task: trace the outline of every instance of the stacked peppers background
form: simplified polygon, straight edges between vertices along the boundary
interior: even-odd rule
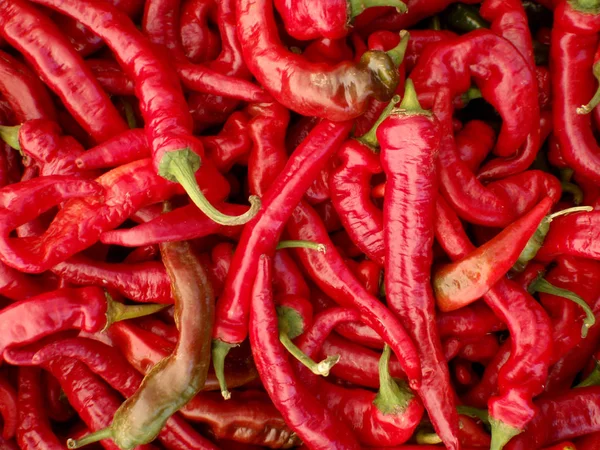
[[[600,199],[600,0],[0,0],[0,450],[92,449],[249,450],[272,448],[322,449],[473,450],[600,450]]]

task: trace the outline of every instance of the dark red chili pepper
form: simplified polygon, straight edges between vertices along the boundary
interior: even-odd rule
[[[367,100],[372,96],[384,101],[392,96],[398,82],[397,70],[389,56],[382,52],[367,52],[357,64],[346,62],[333,66],[311,63],[301,57],[287,51],[279,39],[271,2],[264,0],[260,1],[238,0],[237,5],[238,34],[246,63],[261,85],[283,105],[303,115],[321,117],[336,121],[351,119],[361,114],[366,106]],[[320,83],[312,82],[318,78]]]
[[[219,35],[209,25],[209,19],[214,18],[216,12],[217,4],[214,0],[192,0],[183,2],[179,19],[180,23],[180,36],[185,55],[191,62],[196,64],[213,60],[219,55],[221,44]]]
[[[0,374],[0,417],[2,417],[3,427],[1,435],[4,439],[9,440],[15,435],[15,431],[18,423],[22,422],[18,417],[18,411],[17,394],[15,390],[6,378]]]
[[[296,295],[305,298],[310,298],[310,290],[306,282],[302,273],[287,250],[283,249],[275,252],[273,260],[273,290],[275,296],[284,295]]]
[[[234,164],[245,157],[250,151],[252,147],[252,142],[250,138],[250,130],[248,125],[249,119],[247,114],[240,111],[236,111],[227,118],[227,120],[219,134],[215,136],[204,136],[200,138],[204,146],[208,157],[212,160],[219,171],[225,173],[229,171]]]
[[[495,133],[492,127],[485,122],[478,120],[471,120],[456,134],[455,138],[457,151],[460,158],[469,168],[472,172],[476,172],[493,147],[495,142]]]
[[[156,56],[151,43],[136,29],[132,21],[123,13],[108,3],[81,2],[77,0],[36,0],[37,3],[47,6],[76,19],[101,37],[111,49],[119,63],[134,82],[145,122],[148,141],[152,149],[154,170],[161,176],[167,179],[181,183],[192,200],[212,219],[225,225],[230,225],[244,223],[254,216],[260,205],[260,200],[252,198],[252,207],[243,215],[235,218],[224,215],[213,207],[199,188],[194,176],[204,155],[201,143],[191,135],[192,121],[178,80],[166,61]]]
[[[313,41],[306,47],[302,53],[303,57],[309,61],[315,63],[337,64],[347,60],[352,60],[354,55],[345,38],[339,39],[334,39],[322,38]]]
[[[53,272],[68,282],[75,285],[94,285],[114,289],[127,298],[140,302],[173,303],[169,279],[162,263],[151,261],[134,264],[118,263],[107,263],[96,261],[81,255],[76,255],[52,268]]]
[[[41,119],[56,120],[56,112],[52,101],[45,87],[27,66],[5,52],[0,52],[0,91],[10,106],[14,114],[16,119],[19,123],[34,119]]]
[[[0,34],[26,58],[43,80],[60,98],[69,111],[75,118],[95,140],[101,142],[127,129],[127,126],[100,86],[94,79],[92,73],[59,30],[50,20],[27,3],[18,0],[10,3],[3,3],[0,12],[2,19],[0,23]],[[46,45],[39,45],[40,41]]]
[[[42,375],[42,383],[44,394],[43,396],[48,416],[51,420],[58,422],[66,422],[70,420],[75,416],[76,412],[68,403],[64,396],[63,392],[58,380],[48,372],[44,372]]]
[[[133,82],[125,74],[117,62],[109,59],[87,59],[86,63],[89,67],[95,78],[105,91],[110,95],[131,96],[135,95],[135,87]]]
[[[600,181],[600,161],[597,156],[598,145],[593,134],[592,119],[584,110],[576,110],[592,98],[593,89],[596,84],[592,68],[594,61],[594,53],[598,45],[598,32],[600,32],[600,15],[593,9],[588,9],[589,2],[581,1],[561,2],[554,11],[554,25],[552,29],[551,56],[551,72],[553,83],[553,96],[554,132],[560,146],[560,151],[568,165],[586,177],[596,182]]]
[[[600,416],[596,406],[600,400],[600,386],[573,389],[567,392],[542,398],[536,402],[539,412],[522,435],[515,437],[505,448],[510,450],[539,448],[544,445],[563,440],[570,439],[590,433],[600,431]]]
[[[207,424],[218,439],[223,439],[275,448],[288,448],[300,444],[300,439],[287,425],[266,394],[258,391],[247,390],[236,393],[235,397],[225,402],[219,393],[203,393],[198,395],[180,411],[185,418],[191,421]]]
[[[8,347],[21,345],[33,342],[43,337],[63,330],[74,329],[79,329],[90,332],[98,332],[108,327],[115,322],[153,313],[163,308],[163,305],[131,305],[127,306],[112,300],[101,288],[93,287],[79,288],[65,288],[43,294],[29,299],[14,303],[0,311],[2,333],[0,347],[1,353]]]
[[[250,340],[254,358],[263,383],[276,408],[280,411],[286,421],[307,445],[316,449],[360,449],[359,445],[352,433],[344,424],[322,406],[313,395],[295,376],[284,349],[279,340],[279,333],[272,293],[271,260],[266,256],[260,256],[252,297],[252,305],[250,319]]]
[[[19,423],[17,429],[17,438],[20,448],[24,449],[40,447],[40,443],[49,450],[64,450],[64,446],[53,432],[44,407],[41,385],[41,370],[37,368],[27,367],[20,367],[18,378],[19,389],[18,396],[18,407]],[[17,413],[16,404],[13,412]]]
[[[478,302],[457,310],[444,313],[437,314],[437,326],[440,337],[451,337],[464,338],[482,336],[486,334],[505,329],[505,326],[501,320],[497,318],[491,309],[483,303]]]
[[[361,314],[363,322],[372,328],[383,337],[385,342],[389,344],[400,359],[410,381],[412,388],[417,388],[420,383],[420,368],[415,347],[408,335],[400,323],[385,306],[367,292],[360,282],[354,277],[335,248],[317,214],[303,201],[295,210],[287,227],[287,231],[292,239],[307,240],[320,243],[325,246],[325,252],[318,252],[299,249],[295,250],[306,271],[320,289],[341,305],[358,309]]]
[[[538,253],[537,258],[544,261],[548,261],[559,255],[568,255],[577,256],[585,258],[600,259],[600,250],[596,244],[596,235],[600,221],[600,212],[596,211],[592,211],[559,217],[552,224],[542,247]]]
[[[416,65],[424,49],[429,46],[438,42],[450,40],[458,36],[454,33],[446,30],[410,30],[410,36],[404,60],[407,72],[411,72]]]
[[[531,399],[542,391],[547,374],[551,353],[551,335],[550,320],[541,306],[526,292],[515,283],[506,279],[502,279],[484,295],[484,299],[498,317],[507,324],[511,334],[512,350],[509,358],[500,371],[498,378],[499,394],[489,399],[488,404],[492,421],[492,448],[496,450],[501,448],[510,438],[524,429],[526,425],[535,415],[537,411]],[[436,204],[437,219],[435,225],[436,238],[450,257],[455,260],[464,256],[473,248],[457,216],[440,197]]]
[[[520,258],[529,241],[533,237],[541,223],[552,207],[552,200],[547,196],[537,206],[524,216],[506,228],[494,238],[481,246],[476,250],[458,261],[438,268],[434,274],[433,285],[437,306],[443,311],[448,311],[460,308],[482,297],[499,280],[504,277]]]
[[[0,262],[0,295],[13,301],[18,301],[41,294],[45,291],[45,287],[38,281]]]
[[[121,449],[132,449],[138,445],[147,444],[156,438],[167,421],[179,409],[193,398],[204,386],[210,364],[210,350],[211,336],[214,317],[214,295],[203,267],[187,241],[164,243],[160,245],[162,259],[170,279],[176,310],[175,315],[179,333],[179,337],[173,353],[156,365],[146,374],[140,387],[115,413],[111,425],[79,440],[69,447],[74,448],[104,439],[112,439]]]
[[[385,252],[385,283],[387,304],[397,316],[416,344],[422,368],[423,384],[418,392],[437,432],[447,447],[453,449],[459,448],[458,435],[458,418],[454,402],[455,395],[451,387],[448,371],[435,324],[435,303],[429,280],[432,258],[434,210],[435,206],[432,200],[437,194],[436,158],[440,143],[440,131],[436,120],[429,111],[422,110],[411,80],[407,80],[403,102],[378,127],[377,136],[381,149],[381,165],[388,179],[383,213]]]
[[[263,207],[251,225],[244,228],[233,259],[231,269],[228,274],[225,288],[217,302],[215,327],[213,334],[213,361],[217,375],[220,375],[223,362],[230,348],[242,342],[247,335],[247,323],[250,307],[250,288],[255,276],[259,255],[274,253],[279,236],[297,204],[308,187],[326,163],[330,155],[334,153],[345,139],[351,127],[351,123],[347,122],[337,124],[327,121],[323,121],[314,128],[306,139],[295,151],[282,171],[273,182],[263,197]],[[222,390],[226,393],[226,387],[223,383]]]
[[[150,153],[145,133],[143,129],[132,129],[118,135],[90,149],[78,156],[75,162],[78,167],[83,170],[90,170],[115,167],[149,157]]]

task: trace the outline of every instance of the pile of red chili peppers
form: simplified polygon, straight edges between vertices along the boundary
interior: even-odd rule
[[[0,0],[0,450],[63,450],[80,448],[118,450],[254,450],[268,448],[366,450],[600,450],[600,0]]]

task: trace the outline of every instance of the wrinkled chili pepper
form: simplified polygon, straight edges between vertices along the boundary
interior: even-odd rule
[[[380,100],[387,101],[392,96],[398,82],[397,71],[390,57],[383,52],[366,52],[358,64],[347,62],[332,66],[310,63],[300,56],[287,51],[279,40],[271,2],[265,0],[261,1],[237,0],[238,34],[245,60],[250,70],[264,88],[281,104],[303,115],[322,117],[336,122],[351,119],[361,114],[366,106],[367,100],[372,96]],[[280,78],[283,71],[286,75]]]
[[[307,388],[294,376],[292,367],[278,338],[279,334],[272,292],[271,262],[269,257],[261,255],[252,295],[252,305],[250,317],[250,339],[256,364],[265,388],[274,404],[289,425],[312,449],[360,449],[359,445],[351,431],[338,419],[324,408]]]
[[[504,276],[519,259],[521,254],[552,206],[552,200],[547,196],[533,209],[523,217],[506,228],[493,239],[484,244],[461,260],[448,265],[443,266],[436,270],[433,280],[433,286],[438,307],[443,311],[448,311],[460,308],[480,298],[500,279]]]
[[[201,137],[202,142],[209,157],[214,163],[218,170],[224,173],[228,172],[234,164],[245,157],[250,152],[252,145],[248,123],[249,119],[247,113],[236,111],[228,117],[226,122],[217,136],[211,136]]]
[[[585,258],[600,259],[600,251],[597,247],[596,242],[596,235],[598,228],[596,224],[600,222],[600,212],[592,211],[560,217],[553,221],[545,240],[536,257],[541,260],[550,260],[559,255],[568,255],[577,256]]]
[[[229,272],[224,290],[217,301],[215,326],[213,334],[213,362],[217,376],[221,375],[223,362],[230,348],[242,342],[247,334],[247,320],[250,308],[250,287],[254,279],[259,254],[273,254],[280,234],[293,210],[310,184],[325,164],[329,156],[336,151],[350,130],[351,124],[347,122],[335,124],[324,120],[314,128],[306,139],[295,151],[282,171],[276,178],[263,197],[264,207],[250,225],[244,228],[232,262],[232,268]],[[227,388],[223,382],[222,389],[227,396]]]
[[[434,204],[431,200],[437,193],[436,159],[440,141],[440,131],[436,120],[430,112],[421,108],[411,80],[409,78],[402,103],[379,126],[376,133],[381,149],[381,165],[388,179],[383,213],[385,252],[385,282],[387,303],[400,320],[416,344],[422,366],[423,384],[418,392],[435,428],[447,447],[458,449],[458,418],[454,404],[454,396],[435,323],[435,304],[429,280],[432,259]]]
[[[56,378],[46,371],[42,375],[42,384],[44,392],[44,403],[45,403],[48,416],[51,420],[58,422],[66,422],[70,420],[75,416],[76,412],[68,403],[64,397],[60,384]]]
[[[215,16],[217,3],[213,0],[194,0],[183,2],[181,7],[180,22],[180,35],[182,44],[186,57],[193,63],[199,63],[207,61],[211,61],[219,55],[221,43],[220,36],[209,25],[209,20]]]
[[[138,445],[149,443],[157,436],[169,418],[191,399],[204,386],[210,363],[210,340],[214,317],[214,296],[205,271],[187,241],[172,243],[164,243],[160,246],[162,258],[169,276],[175,301],[177,323],[180,335],[173,353],[158,364],[146,375],[139,389],[116,411],[111,426],[78,440],[68,447],[75,448],[110,437],[121,449],[132,449]],[[165,385],[169,385],[170,392],[165,391]]]
[[[211,205],[197,185],[194,175],[198,169],[204,152],[201,143],[191,135],[192,121],[177,78],[165,61],[155,55],[151,45],[136,28],[126,15],[107,3],[98,4],[89,2],[48,0],[36,0],[37,3],[53,8],[79,21],[104,39],[125,71],[135,83],[137,96],[140,100],[140,107],[146,123],[146,133],[152,150],[154,170],[162,177],[180,183],[197,206],[214,220],[224,225],[245,223],[252,218],[260,207],[260,200],[252,197],[250,209],[240,217],[230,217],[222,214]]]
[[[124,132],[86,151],[75,159],[75,163],[81,170],[89,170],[105,168],[112,168],[151,156],[144,130],[140,129],[133,129]]]
[[[91,287],[77,288],[64,288],[14,303],[0,311],[1,323],[2,330],[0,348],[2,352],[8,347],[26,344],[62,330],[79,329],[91,332],[100,332],[115,322],[154,313],[165,307],[161,305],[124,305],[114,301],[100,288]]]

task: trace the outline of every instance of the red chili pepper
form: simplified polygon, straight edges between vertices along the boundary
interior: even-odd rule
[[[456,134],[455,138],[457,151],[460,158],[469,168],[472,172],[476,172],[479,167],[493,147],[495,142],[495,133],[492,127],[485,122],[478,120],[471,120]]]
[[[594,211],[558,217],[552,224],[542,247],[538,253],[537,258],[544,261],[548,261],[559,255],[569,255],[595,259],[600,259],[600,249],[597,248],[596,241],[596,235],[600,221],[600,212]]]
[[[279,341],[279,333],[272,293],[271,260],[266,256],[261,256],[252,295],[252,306],[250,320],[250,340],[254,358],[263,383],[276,408],[280,411],[286,421],[307,445],[316,449],[360,449],[359,445],[352,433],[345,425],[323,407],[306,387],[296,379],[283,347]]]
[[[90,170],[108,168],[112,168],[151,156],[144,130],[140,129],[132,129],[116,136],[86,151],[75,159],[76,166],[83,170]]]
[[[306,47],[302,53],[303,57],[309,61],[315,63],[337,64],[347,60],[352,60],[354,55],[352,50],[348,44],[346,38],[338,39],[321,38],[313,41]]]
[[[538,448],[544,445],[563,440],[570,439],[590,433],[600,431],[600,416],[596,406],[600,400],[600,386],[574,389],[557,395],[544,397],[536,402],[540,411],[530,424],[525,433],[514,438],[505,448],[510,450]]]
[[[371,296],[352,274],[335,248],[318,216],[309,206],[302,202],[295,210],[287,227],[287,231],[292,239],[307,240],[320,243],[325,246],[325,252],[318,252],[299,249],[295,250],[305,270],[321,290],[341,305],[358,309],[361,313],[362,321],[381,335],[400,359],[411,383],[411,388],[418,388],[420,381],[420,367],[416,350],[404,328],[386,307],[375,298]]]
[[[64,397],[61,386],[54,376],[47,372],[43,372],[42,377],[42,384],[44,392],[44,403],[45,403],[48,416],[51,420],[58,422],[66,422],[72,419],[76,414],[75,410],[71,407]]]
[[[303,115],[321,117],[336,121],[348,120],[360,115],[364,110],[367,100],[372,96],[384,101],[391,97],[398,83],[397,71],[390,57],[381,52],[367,52],[357,64],[347,62],[334,66],[327,66],[308,62],[299,55],[288,52],[279,40],[271,3],[265,0],[258,1],[238,0],[237,5],[238,34],[246,63],[252,73],[263,87],[281,104]],[[312,83],[316,76],[320,79],[319,83]]]
[[[222,174],[230,171],[233,164],[248,156],[252,147],[252,142],[250,138],[250,130],[248,125],[249,119],[247,113],[236,111],[228,117],[226,122],[219,134],[215,136],[210,136],[200,137],[208,156],[214,163],[217,168]]]
[[[34,448],[42,443],[49,450],[64,450],[64,446],[53,432],[44,407],[41,386],[41,372],[39,368],[24,367],[20,367],[18,378],[19,389],[18,396],[18,405],[19,423],[17,429],[17,438],[20,448]],[[15,414],[18,412],[15,404]]]
[[[295,151],[283,170],[273,182],[263,197],[263,208],[249,226],[244,228],[238,244],[224,290],[217,302],[215,327],[213,334],[213,361],[217,375],[220,375],[222,364],[230,348],[244,341],[247,334],[247,323],[250,307],[250,288],[255,276],[259,255],[274,253],[278,238],[297,204],[312,181],[323,167],[331,154],[335,152],[344,140],[351,127],[351,123],[346,122],[337,124],[323,120],[311,132],[307,138]],[[226,392],[226,387],[223,383],[222,390]]]
[[[548,196],[533,209],[520,219],[507,227],[493,239],[484,244],[464,258],[451,264],[445,265],[436,270],[433,280],[433,286],[438,307],[443,311],[448,311],[460,308],[480,298],[517,263],[522,253],[552,206],[552,200]]]
[[[12,301],[18,301],[42,294],[45,290],[44,286],[37,280],[33,279],[22,273],[0,262],[0,295]]]
[[[10,3],[4,3],[0,9],[0,34],[26,58],[43,80],[59,97],[80,125],[97,141],[101,142],[127,129],[126,125],[81,58],[70,45],[66,38],[60,34],[59,30],[50,20],[27,3],[18,0]],[[38,43],[45,42],[45,46]]]
[[[180,23],[180,36],[183,48],[186,56],[192,63],[196,64],[214,60],[220,53],[221,40],[219,35],[209,26],[209,21],[213,20],[216,14],[217,3],[213,0],[193,0],[183,2],[179,19]]]
[[[441,313],[437,315],[437,327],[441,338],[448,337],[467,338],[480,336],[505,329],[503,322],[495,316],[492,310],[483,303],[479,302],[451,312]]]
[[[416,65],[425,48],[438,42],[451,40],[458,36],[454,33],[446,30],[411,30],[410,33],[410,40],[409,40],[404,60],[407,72],[411,72]]]
[[[135,27],[126,15],[107,3],[80,2],[79,0],[34,0],[40,4],[50,7],[75,19],[87,26],[101,37],[111,49],[119,63],[134,82],[142,113],[145,121],[147,137],[152,149],[154,170],[162,177],[180,183],[197,206],[215,221],[225,225],[243,224],[252,218],[260,206],[259,199],[251,199],[251,207],[244,215],[234,218],[222,214],[211,205],[197,185],[194,174],[199,167],[203,152],[202,144],[191,135],[192,121],[182,91],[176,76],[165,61],[156,56],[152,46]]]
[[[590,109],[585,108],[577,109],[589,101],[592,96],[593,88],[596,84],[592,70],[595,52],[598,45],[598,34],[600,30],[600,16],[595,11],[587,9],[588,3],[581,1],[562,2],[555,8],[551,48],[551,71],[553,83],[553,108],[555,133],[562,155],[569,166],[586,177],[597,182],[600,180],[600,161],[597,156],[598,147],[594,135],[590,117],[587,113]]]
[[[3,425],[2,438],[8,440],[14,437],[18,422],[23,422],[18,419],[18,412],[17,393],[9,382],[4,376],[0,375],[0,417],[2,417]]]
[[[501,370],[498,377],[499,395],[490,399],[488,403],[492,422],[492,450],[500,449],[513,436],[523,430],[526,425],[536,414],[536,408],[532,401],[533,397],[541,392],[547,373],[551,352],[551,331],[549,318],[540,305],[525,291],[516,284],[506,279],[502,279],[484,295],[484,299],[498,317],[506,323],[511,333],[512,348],[510,357]],[[442,199],[438,198],[436,205],[437,217],[435,225],[436,238],[451,258],[455,260],[467,254],[473,247],[465,233],[457,216]]]
[[[86,63],[93,74],[95,78],[105,91],[110,95],[129,96],[135,95],[135,86],[131,79],[124,73],[119,65],[116,61],[108,59],[87,59]]]
[[[384,202],[385,282],[387,303],[397,316],[416,344],[422,366],[423,384],[418,392],[437,432],[447,447],[454,449],[459,448],[458,435],[458,417],[454,403],[454,396],[435,323],[435,304],[429,281],[432,259],[434,204],[432,200],[437,194],[436,158],[440,142],[440,131],[436,119],[420,106],[411,80],[407,80],[404,98],[398,109],[382,122],[377,129],[377,136],[381,149],[381,165],[387,177],[387,187]]]
[[[283,249],[275,252],[273,260],[273,289],[275,297],[282,295],[296,295],[305,298],[310,298],[310,290],[306,282],[302,273],[287,250]]]
[[[5,52],[0,52],[0,91],[10,106],[18,122],[24,122],[28,120],[42,118],[40,119],[56,120],[56,112],[52,101],[45,87],[27,66]]]

